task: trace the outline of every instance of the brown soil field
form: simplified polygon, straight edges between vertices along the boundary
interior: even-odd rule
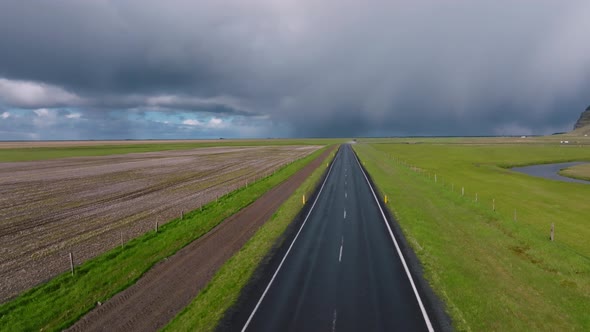
[[[0,163],[0,281],[0,303],[39,283],[69,269],[68,253],[73,251],[77,264],[121,244],[121,233],[125,241],[153,229],[156,222],[162,224],[180,215],[181,211],[190,211],[273,171],[282,166],[317,150],[319,146],[267,146],[263,147],[223,147],[117,155],[98,157],[81,157],[29,162]]]

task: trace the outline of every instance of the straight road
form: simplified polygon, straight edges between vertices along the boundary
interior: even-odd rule
[[[242,330],[250,331],[432,331],[432,326],[397,247],[394,238],[365,175],[350,145],[343,145],[339,152],[312,208],[262,296]]]

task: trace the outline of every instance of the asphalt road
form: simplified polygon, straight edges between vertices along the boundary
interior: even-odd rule
[[[340,150],[313,206],[242,330],[253,331],[426,331],[432,328],[428,317],[394,240],[393,235],[378,204],[370,186],[350,146],[345,144]]]

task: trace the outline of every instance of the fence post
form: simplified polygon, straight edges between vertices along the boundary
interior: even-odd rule
[[[74,268],[73,255],[71,251],[69,254],[70,265],[71,271],[71,275],[74,276]]]
[[[517,213],[515,208],[514,211],[514,221],[517,221]]]
[[[495,203],[495,199],[494,198],[492,203],[494,204],[492,205],[493,211],[496,211]]]
[[[553,241],[554,241],[554,223],[551,224],[550,240]]]
[[[155,226],[155,232],[158,233],[158,221],[156,221]]]
[[[478,200],[478,193],[476,193],[475,196],[475,202],[479,201]]]
[[[462,196],[464,196],[464,187],[462,187]]]

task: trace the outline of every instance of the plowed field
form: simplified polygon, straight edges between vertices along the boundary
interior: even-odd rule
[[[95,157],[72,158],[32,162],[0,163],[0,281],[0,302],[4,302],[24,290],[67,270],[69,266],[68,253],[73,251],[76,263],[84,261],[154,228],[156,222],[162,224],[186,211],[192,210],[256,179],[269,174],[281,166],[316,151],[317,146],[274,146],[270,147],[231,147],[157,152]]]

